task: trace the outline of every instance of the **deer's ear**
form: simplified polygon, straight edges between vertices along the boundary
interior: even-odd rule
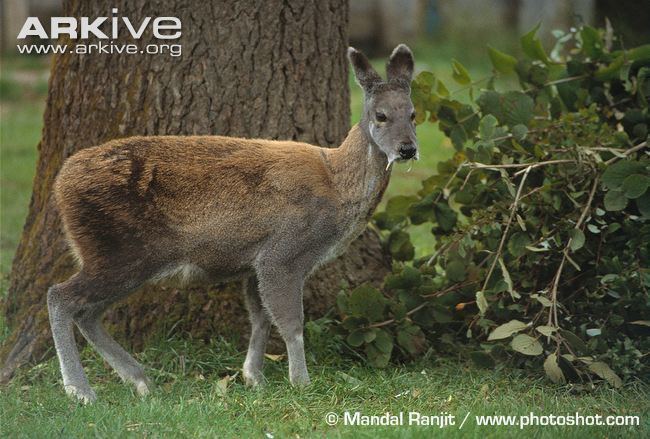
[[[388,81],[394,81],[396,80],[405,82],[409,87],[413,76],[414,66],[414,61],[412,51],[404,44],[399,44],[393,51],[386,66]]]
[[[348,57],[353,67],[356,81],[365,92],[369,92],[375,84],[382,81],[379,75],[372,66],[364,54],[353,47],[348,47]]]

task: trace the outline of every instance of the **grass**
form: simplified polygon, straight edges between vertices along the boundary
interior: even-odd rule
[[[0,394],[0,437],[142,437],[386,437],[415,438],[439,434],[445,437],[521,437],[553,438],[559,435],[575,437],[648,437],[650,430],[647,388],[635,383],[620,391],[602,387],[592,393],[576,395],[568,388],[510,372],[480,369],[449,359],[437,359],[432,355],[414,364],[382,370],[370,369],[344,356],[325,350],[308,337],[309,362],[313,383],[306,389],[293,389],[286,380],[286,361],[267,361],[265,372],[269,382],[262,390],[248,389],[241,382],[237,372],[244,358],[228,341],[218,340],[207,346],[176,339],[168,340],[141,353],[138,358],[152,368],[147,372],[157,382],[154,392],[146,398],[138,398],[131,389],[105,368],[103,362],[88,348],[83,353],[84,366],[98,395],[98,402],[91,406],[79,405],[64,395],[55,358],[22,373]],[[564,415],[578,412],[583,415],[641,415],[641,425],[633,427],[567,427],[535,426],[521,430],[515,426],[478,426],[474,416],[497,415],[525,415],[532,411],[537,415]],[[345,411],[374,415],[418,412],[426,416],[446,414],[455,416],[456,425],[446,427],[406,425],[385,427],[379,426],[330,425],[325,422],[325,415],[332,411],[342,418]],[[467,413],[471,414],[461,430],[457,429]]]
[[[570,386],[556,386],[543,379],[527,377],[516,370],[486,370],[449,358],[437,358],[433,351],[417,363],[380,370],[370,369],[351,357],[335,339],[315,339],[308,330],[307,337],[312,386],[302,390],[291,389],[286,380],[286,360],[267,361],[268,386],[260,390],[245,389],[237,373],[244,357],[232,341],[217,340],[207,346],[184,339],[163,340],[138,355],[157,385],[152,395],[141,400],[113,374],[90,348],[83,351],[83,362],[100,401],[89,407],[80,406],[64,395],[55,358],[23,372],[7,387],[0,389],[0,437],[120,437],[124,436],[221,437],[428,437],[432,435],[483,437],[555,437],[562,434],[577,437],[648,437],[650,433],[648,400],[650,391],[646,385],[633,382],[620,391],[601,387],[590,393],[576,394]],[[45,90],[42,73],[48,65],[42,59],[3,58],[0,82],[0,277],[5,281],[28,207],[41,129]],[[641,415],[641,427],[532,427],[521,431],[516,427],[479,427],[473,415],[519,415],[532,411],[539,415],[576,413],[587,415]],[[386,196],[414,193],[422,179],[435,172],[436,163],[452,155],[453,149],[434,125],[428,124],[417,127],[422,157],[409,173],[405,164],[396,167]],[[428,415],[447,413],[456,416],[457,425],[445,428],[406,426],[396,427],[328,426],[324,417],[329,411],[341,415],[347,410],[370,415],[415,411]],[[449,59],[456,53],[476,79],[488,73],[487,59],[470,51],[424,45],[415,48],[419,67],[437,72],[450,85]],[[413,232],[413,239],[421,253],[431,246],[433,238],[426,228]],[[351,81],[353,122],[359,119],[362,92]],[[462,430],[457,428],[468,411],[470,415]],[[6,332],[0,315],[0,342]],[[231,382],[225,376],[236,376]]]
[[[10,268],[12,258],[20,238],[20,233],[27,213],[31,192],[37,155],[37,145],[40,140],[45,97],[47,89],[47,60],[33,57],[3,57],[0,66],[0,287],[4,284]]]
[[[2,148],[0,164],[0,183],[2,187],[0,194],[0,237],[0,273],[7,274],[10,266],[14,251],[17,246],[31,196],[32,182],[35,170],[36,148],[40,138],[41,119],[44,106],[40,103],[34,102],[28,102],[22,105],[18,112],[3,108],[1,111],[2,117],[2,122],[0,130],[0,144]]]

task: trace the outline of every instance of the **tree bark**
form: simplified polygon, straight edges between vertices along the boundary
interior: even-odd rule
[[[182,56],[155,55],[69,54],[57,55],[53,62],[33,194],[23,234],[13,264],[8,295],[4,305],[5,319],[13,331],[0,352],[4,362],[0,381],[7,381],[21,364],[40,360],[52,350],[45,293],[50,286],[66,279],[77,270],[65,243],[51,193],[53,181],[64,160],[78,150],[116,138],[137,135],[215,134],[232,136],[300,140],[324,146],[338,145],[349,129],[349,97],[346,53],[348,9],[347,0],[281,1],[277,0],[216,2],[183,0],[154,1],[91,2],[66,0],[64,16],[90,17],[111,16],[111,9],[118,2],[119,15],[139,24],[144,17],[175,16],[183,22],[181,40],[156,41],[149,31],[137,44],[139,48],[162,42],[182,43]],[[171,331],[191,333],[194,338],[207,339],[217,334],[248,334],[248,323],[237,283],[219,286],[182,288],[171,286],[150,286],[111,309],[106,317],[110,329],[128,346],[136,350],[155,335]],[[381,280],[389,267],[377,236],[367,231],[344,256],[326,266],[310,278],[305,293],[305,309],[307,317],[319,317],[333,304],[342,281],[352,286]],[[121,35],[120,42],[135,43]]]

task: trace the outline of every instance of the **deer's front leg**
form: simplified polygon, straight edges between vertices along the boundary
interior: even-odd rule
[[[258,289],[257,280],[255,277],[250,277],[245,283],[244,290],[247,307],[251,323],[251,332],[247,355],[243,367],[243,375],[245,383],[250,386],[259,386],[264,384],[264,378],[262,370],[264,359],[265,350],[270,331],[270,321],[266,311],[262,304]]]
[[[303,324],[304,320],[302,296],[302,290],[304,282],[303,276],[294,273],[290,273],[285,268],[265,266],[257,271],[260,297],[273,322],[276,326],[286,345],[289,363],[289,374],[290,382],[294,385],[306,385],[311,382],[307,371],[304,348],[303,333]]]

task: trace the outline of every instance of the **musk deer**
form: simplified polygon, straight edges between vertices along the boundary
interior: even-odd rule
[[[66,392],[86,403],[96,399],[83,370],[73,332],[73,323],[123,380],[133,383],[139,394],[147,394],[150,386],[142,366],[105,331],[100,318],[108,306],[131,293],[144,283],[177,274],[204,277],[216,282],[235,279],[245,279],[244,293],[252,327],[247,355],[243,367],[244,382],[254,386],[263,383],[262,365],[271,323],[275,324],[287,347],[290,383],[298,386],[310,383],[304,355],[302,289],[305,280],[316,267],[340,254],[362,231],[388,184],[392,162],[419,158],[410,91],[414,62],[410,48],[400,44],[392,53],[387,64],[387,81],[383,80],[362,53],[352,48],[347,51],[357,80],[364,93],[364,108],[360,123],[353,127],[339,148],[329,149],[292,141],[271,141],[212,136],[172,136],[124,138],[82,150],[67,160],[56,179],[54,194],[69,244],[80,264],[80,271],[64,282],[50,287],[47,296],[50,323]]]

